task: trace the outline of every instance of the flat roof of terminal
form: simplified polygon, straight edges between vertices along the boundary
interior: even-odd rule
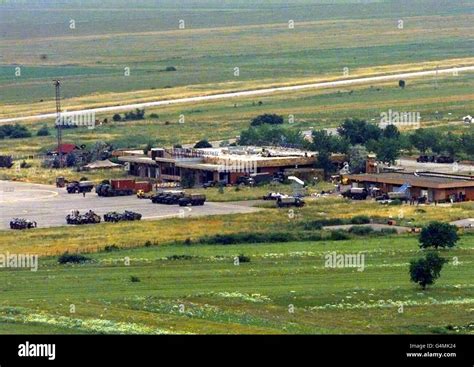
[[[474,179],[468,176],[428,173],[430,174],[422,173],[417,174],[411,173],[389,172],[388,173],[368,174],[353,174],[345,176],[350,180],[355,181],[363,181],[375,183],[380,183],[400,185],[407,183],[414,187],[429,188],[441,189],[450,188],[474,187]]]

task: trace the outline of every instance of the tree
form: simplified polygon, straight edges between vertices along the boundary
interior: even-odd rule
[[[323,169],[324,171],[325,176],[329,176],[330,174],[334,173],[335,169],[335,165],[332,162],[330,158],[330,154],[327,150],[322,150],[318,152],[318,158],[316,163],[315,166],[317,168]]]
[[[259,126],[265,124],[275,125],[278,124],[283,124],[284,120],[283,117],[275,114],[264,114],[256,117],[251,121],[251,126]]]
[[[70,152],[72,153],[67,154],[66,159],[66,165],[67,167],[71,167],[75,165],[77,161],[77,159],[74,153]]]
[[[404,89],[406,85],[406,84],[405,80],[399,80],[398,84],[400,88]]]
[[[299,130],[291,130],[276,126],[263,125],[256,127],[250,127],[246,130],[242,131],[239,138],[239,145],[265,145],[288,146],[300,147],[304,146],[305,142]]]
[[[418,283],[424,291],[427,285],[434,284],[435,280],[439,277],[444,264],[449,261],[441,257],[436,253],[431,252],[426,254],[425,258],[421,258],[416,260],[411,260],[409,270],[411,281]]]
[[[394,164],[396,160],[400,157],[400,144],[398,139],[390,139],[385,137],[377,141],[371,141],[370,149],[376,153],[378,160],[379,160],[385,163]]]
[[[382,130],[377,126],[373,124],[367,123],[366,121],[357,119],[346,119],[338,129],[338,133],[343,137],[347,139],[353,145],[362,145],[366,144],[370,140],[378,140],[382,134]]]
[[[195,178],[194,173],[190,170],[184,170],[181,181],[181,186],[186,189],[186,188],[190,188],[194,187],[195,183]]]
[[[434,247],[436,250],[439,247],[445,248],[446,247],[450,248],[454,247],[459,239],[456,226],[441,222],[432,222],[423,228],[420,234],[419,240],[421,249],[422,248]]]
[[[38,130],[36,135],[39,136],[49,136],[50,134],[48,127],[45,125],[44,125]]]
[[[113,115],[112,120],[118,122],[116,121],[121,121],[122,119],[121,115],[117,113]]]
[[[194,148],[212,148],[212,145],[205,139],[198,141],[194,146]]]
[[[433,129],[417,129],[409,138],[412,145],[422,153],[424,153],[436,146],[437,142],[441,140],[441,135]]]
[[[364,146],[360,145],[356,145],[349,148],[349,165],[352,173],[358,173],[365,172],[366,161],[368,153],[367,149]]]
[[[461,138],[461,144],[463,148],[463,151],[469,156],[474,156],[474,132],[469,132],[471,133],[464,133]]]
[[[326,130],[322,130],[318,131],[312,131],[312,143],[308,147],[310,150],[319,152],[324,151],[331,153],[346,153],[348,150],[349,142],[341,137],[329,134]]]
[[[397,127],[393,124],[388,124],[385,128],[382,133],[383,135],[383,137],[390,139],[397,139],[400,137],[400,133]]]

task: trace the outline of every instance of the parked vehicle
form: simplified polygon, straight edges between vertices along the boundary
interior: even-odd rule
[[[13,218],[10,222],[10,228],[12,229],[16,229],[20,230],[27,229],[36,228],[37,226],[37,222],[26,219],[20,218]]]
[[[286,195],[280,193],[270,192],[263,196],[263,200],[276,200],[281,197],[285,197]]]
[[[94,183],[90,181],[73,181],[69,183],[68,183],[66,187],[67,192],[71,194],[74,193],[78,193],[91,192],[94,186]]]
[[[439,156],[436,160],[437,163],[454,163],[454,158],[449,156]]]
[[[66,220],[67,224],[75,225],[92,224],[96,224],[101,222],[101,217],[91,210],[90,210],[84,214],[79,214],[81,213],[77,210],[76,210],[66,216]]]
[[[172,205],[174,204],[178,204],[179,200],[179,199],[183,198],[185,194],[184,191],[180,190],[167,190],[160,192],[153,196],[151,199],[153,203]]]
[[[146,192],[143,190],[138,190],[136,196],[137,194],[137,198],[142,199],[151,199],[155,194],[151,192]]]
[[[299,197],[289,196],[285,196],[287,197],[281,197],[277,198],[276,203],[279,208],[296,206],[294,207],[302,207],[306,204],[305,203],[303,199]]]
[[[366,199],[368,195],[368,190],[364,188],[356,188],[354,187],[342,193],[342,197],[349,198],[353,200],[366,200]]]
[[[104,221],[107,222],[132,221],[139,220],[141,220],[142,216],[140,213],[138,213],[131,211],[127,211],[127,209],[124,213],[112,212],[106,213],[104,216]]]
[[[216,187],[220,185],[225,186],[227,183],[224,181],[207,181],[207,182],[203,184],[203,188],[205,188]]]
[[[105,180],[100,184],[96,186],[96,193],[100,196],[106,197],[119,196],[123,196],[132,195],[141,190],[145,192],[148,192],[152,190],[152,185],[148,182],[138,182],[133,179],[117,179],[113,180]]]
[[[178,204],[183,207],[188,205],[195,206],[199,206],[204,205],[204,204],[206,200],[206,196],[201,194],[188,194],[190,195],[186,195],[178,200]]]

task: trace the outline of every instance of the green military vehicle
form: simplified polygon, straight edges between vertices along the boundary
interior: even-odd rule
[[[206,200],[206,196],[202,194],[188,194],[178,200],[178,204],[183,207],[188,205],[195,206],[203,206]]]

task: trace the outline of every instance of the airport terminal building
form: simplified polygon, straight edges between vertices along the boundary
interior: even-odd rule
[[[185,149],[181,148],[177,149],[154,148],[148,155],[128,152],[118,157],[119,161],[127,165],[130,174],[136,176],[153,180],[157,182],[180,182],[185,175],[192,175],[196,186],[212,181],[235,185],[240,177],[257,173],[264,173],[273,174],[298,171],[305,174],[320,174],[319,170],[313,168],[317,158],[317,153],[288,148],[256,147],[225,147],[219,148]]]

